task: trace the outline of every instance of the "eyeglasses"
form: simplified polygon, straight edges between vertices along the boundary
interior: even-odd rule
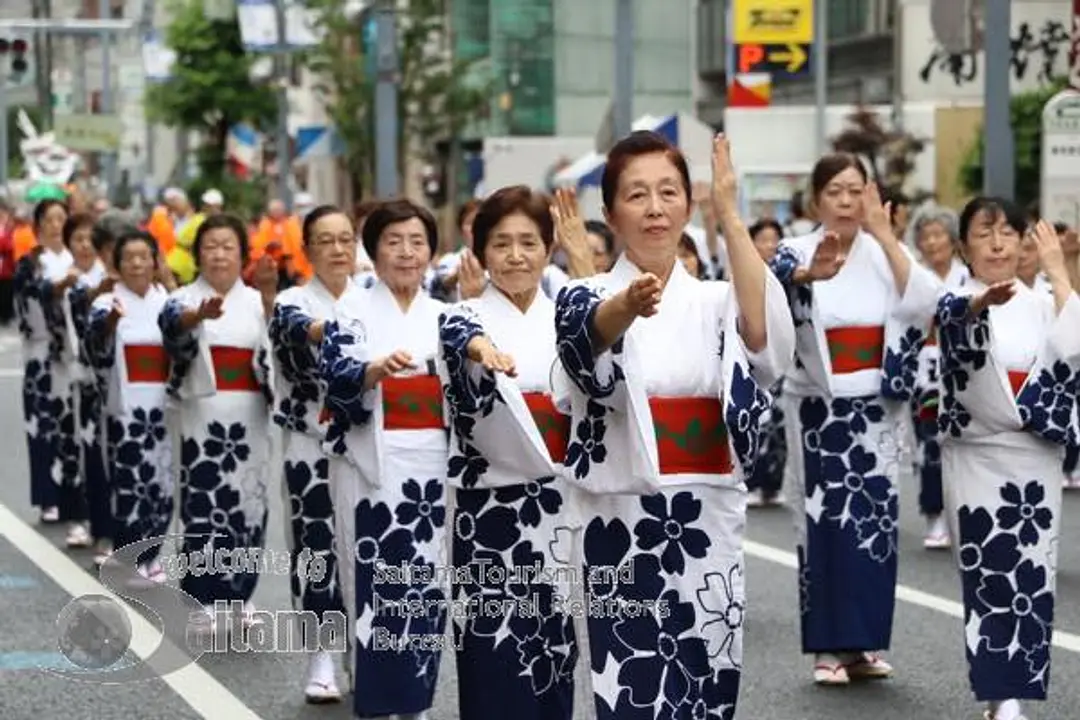
[[[336,245],[346,249],[357,244],[357,238],[354,236],[342,236],[335,238],[323,236],[316,239],[311,243],[311,246],[318,249],[329,248]]]

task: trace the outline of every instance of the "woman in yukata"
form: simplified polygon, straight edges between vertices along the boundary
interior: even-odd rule
[[[477,612],[454,623],[460,713],[463,720],[491,720],[510,716],[519,720],[569,720],[573,717],[574,673],[578,652],[572,616],[567,613],[573,570],[552,556],[560,531],[567,531],[565,484],[559,477],[568,442],[569,420],[555,409],[549,394],[549,376],[555,356],[555,307],[542,290],[542,276],[558,235],[562,246],[589,252],[586,229],[571,193],[558,190],[553,213],[547,199],[523,185],[498,189],[481,204],[473,223],[473,250],[491,279],[481,297],[447,309],[440,319],[440,364],[447,415],[451,420],[451,452],[448,463],[448,481],[454,487],[455,505],[451,562],[466,580],[455,587],[455,601],[477,604],[492,600],[506,603],[506,612]]]
[[[782,490],[787,454],[783,410],[781,400],[783,379],[770,389],[773,402],[759,451],[759,459],[746,481],[749,492],[748,507],[755,508],[780,506],[784,500]],[[771,263],[776,255],[780,240],[784,237],[783,227],[773,219],[762,219],[750,226],[749,232],[755,248],[764,262]]]
[[[814,654],[813,678],[818,684],[843,685],[855,679],[890,677],[894,669],[878,654],[890,646],[897,575],[898,478],[901,442],[914,389],[918,355],[929,330],[941,285],[929,270],[918,264],[893,231],[889,210],[857,157],[840,152],[820,159],[811,173],[811,191],[822,227],[809,235],[783,241],[772,264],[776,275],[788,288],[798,341],[795,366],[784,380],[784,410],[788,453],[787,464],[800,534],[797,550],[800,576],[800,606],[803,653]]]
[[[350,563],[351,553],[338,560],[335,547],[335,521],[329,483],[329,459],[321,447],[330,417],[324,412],[325,392],[318,371],[325,321],[334,319],[339,308],[365,303],[363,293],[353,280],[356,262],[357,240],[350,216],[337,207],[325,205],[314,209],[305,217],[302,229],[303,244],[315,274],[309,282],[283,291],[276,297],[268,331],[273,350],[274,399],[273,422],[281,427],[285,488],[292,517],[286,534],[291,554],[291,592],[294,609],[316,612],[324,619],[329,612],[345,613],[338,568],[341,562]],[[310,658],[305,690],[308,703],[340,702],[342,696],[336,682],[333,655],[319,651]],[[307,573],[314,558],[319,558],[322,573]]]
[[[249,245],[244,223],[233,215],[221,214],[208,217],[195,232],[193,252],[199,273],[194,282],[173,292],[161,311],[158,322],[171,363],[169,391],[178,402],[180,446],[180,513],[184,537],[181,552],[189,559],[196,550],[211,555],[219,550],[264,548],[268,508],[267,489],[270,455],[268,399],[268,347],[264,298],[259,291],[244,284],[241,273],[247,262]],[[220,568],[204,574],[185,573],[179,586],[207,609],[210,630],[215,628],[214,602],[242,603],[242,622],[250,625],[253,608],[250,601],[258,579],[257,568],[246,572]]]
[[[89,239],[95,258],[92,268],[82,274],[66,296],[65,318],[70,346],[75,349],[72,364],[78,433],[88,506],[89,534],[96,544],[95,565],[100,566],[110,555],[112,548],[112,518],[110,492],[105,462],[103,412],[105,389],[86,356],[83,342],[93,302],[98,297],[113,290],[117,277],[113,263],[116,223],[98,221],[91,226]],[[77,266],[87,262],[88,258],[79,259],[83,252],[83,225],[73,233]]]
[[[335,321],[326,323],[321,358],[321,373],[327,385],[326,406],[332,419],[324,446],[331,455],[331,478],[345,599],[355,631],[354,710],[356,717],[421,719],[432,705],[439,667],[446,612],[446,515],[444,483],[447,470],[447,434],[444,428],[441,388],[436,369],[439,317],[445,305],[422,292],[422,280],[438,242],[436,221],[428,211],[404,199],[384,203],[367,217],[363,233],[364,248],[373,260],[378,280],[359,302],[340,307]]]
[[[941,412],[942,462],[946,486],[946,509],[955,543],[963,596],[966,649],[971,687],[978,701],[988,703],[985,720],[1020,720],[1022,700],[1045,700],[1049,680],[1056,560],[1062,505],[1061,461],[1070,434],[1080,366],[1080,300],[1071,289],[1060,242],[1052,227],[1040,221],[1030,234],[1051,292],[1029,287],[1017,276],[1024,216],[1007,200],[979,197],[966,204],[959,221],[961,250],[973,276],[963,288],[944,294],[938,306],[942,378]]]
[[[24,365],[23,404],[30,470],[31,504],[40,509],[43,524],[64,521],[80,522],[86,518],[78,509],[77,494],[73,491],[78,485],[78,456],[74,433],[74,410],[69,369],[64,356],[65,333],[61,302],[65,292],[75,284],[80,274],[73,266],[73,258],[63,241],[63,229],[69,213],[59,200],[44,200],[33,209],[33,225],[38,245],[17,264],[13,280],[16,313],[22,341]]]
[[[84,307],[79,313],[82,322],[76,323],[73,310],[81,305],[77,298],[86,297],[85,291],[97,286],[104,279],[106,272],[94,249],[92,238],[94,220],[91,215],[71,215],[64,223],[62,234],[64,244],[73,257],[72,271],[78,273],[78,277],[60,300],[60,311],[65,333],[62,357],[70,383],[73,411],[70,417],[72,427],[70,433],[64,429],[62,442],[69,445],[62,450],[66,458],[73,456],[77,459],[79,471],[64,480],[75,484],[64,491],[71,496],[69,526],[66,542],[68,547],[76,548],[89,547],[93,541],[87,525],[89,518],[88,494],[91,474],[103,471],[103,462],[85,452],[84,437],[83,405],[87,403],[87,392],[94,387],[94,375],[80,360],[79,328],[85,326],[86,313]],[[101,482],[95,477],[94,483],[97,487]],[[99,428],[95,422],[90,432]]]
[[[913,418],[915,442],[915,473],[919,480],[919,508],[928,523],[923,543],[927,549],[944,549],[951,545],[947,521],[943,514],[944,504],[941,469],[940,446],[937,429],[939,398],[939,354],[936,328],[932,328],[919,355],[915,394],[913,398]],[[959,256],[958,217],[952,209],[930,204],[918,208],[908,225],[908,245],[916,250],[923,265],[931,270],[947,289],[954,290],[963,285],[970,276],[968,269]]]
[[[693,212],[687,159],[667,140],[653,132],[635,132],[615,145],[608,156],[601,187],[606,219],[626,248],[610,272],[564,288],[556,302],[557,363],[552,376],[557,407],[571,415],[572,430],[565,460],[569,515],[580,519],[594,701],[598,718],[734,717],[741,675],[744,592],[743,542],[747,496],[744,480],[757,459],[762,421],[771,401],[767,391],[791,365],[794,349],[793,325],[782,287],[760,258],[738,213],[736,179],[725,138],[714,140],[712,193],[728,254],[732,281],[699,282],[677,258],[680,238]]]
[[[105,420],[107,439],[107,463],[113,520],[114,549],[166,534],[171,521],[174,502],[174,471],[172,465],[172,441],[166,429],[166,385],[169,375],[169,362],[157,321],[169,294],[156,280],[160,258],[156,241],[143,231],[129,231],[118,237],[114,249],[114,262],[120,278],[111,292],[100,295],[93,303],[83,341],[85,355],[106,389]],[[152,582],[164,582],[166,575],[158,560],[160,545],[140,554],[138,572]]]

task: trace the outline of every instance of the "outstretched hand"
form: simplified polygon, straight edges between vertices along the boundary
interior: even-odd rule
[[[992,284],[985,290],[971,301],[970,309],[971,315],[980,315],[986,308],[1005,304],[1016,295],[1017,289],[1014,279]]]

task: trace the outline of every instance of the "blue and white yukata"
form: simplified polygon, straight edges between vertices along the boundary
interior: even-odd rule
[[[93,302],[84,342],[86,355],[107,389],[104,415],[107,437],[107,468],[109,475],[114,548],[165,535],[171,522],[174,506],[173,438],[169,436],[166,420],[169,362],[157,320],[168,298],[168,292],[160,285],[153,285],[141,297],[119,282],[113,292],[101,295]],[[144,574],[157,575],[152,568],[162,548],[158,544],[139,556]],[[120,301],[124,313],[112,332],[106,324],[115,297]]]
[[[1080,300],[1074,292],[1059,313],[1051,296],[1018,284],[1016,297],[973,318],[969,312],[971,297],[985,290],[984,284],[972,279],[960,292],[945,294],[938,306],[943,390],[939,420],[948,513],[959,567],[963,594],[966,649],[971,687],[978,701],[1045,699],[1048,687],[1056,569],[1062,505],[1061,463],[1065,442],[1075,438],[1074,411],[1080,362]]]
[[[755,354],[746,349],[736,327],[739,310],[731,283],[698,281],[676,260],[655,316],[637,319],[612,348],[597,354],[592,321],[601,299],[625,289],[641,272],[624,254],[609,273],[570,283],[558,296],[556,306],[558,357],[552,380],[557,407],[571,415],[571,441],[567,450],[565,478],[571,483],[569,516],[582,528],[584,576],[589,600],[588,627],[594,699],[598,720],[645,718],[734,717],[741,677],[743,622],[745,604],[743,542],[747,496],[744,480],[758,457],[762,419],[772,402],[767,391],[793,361],[794,336],[791,316],[781,284],[768,272],[765,282],[768,346]]]
[[[440,372],[451,433],[448,481],[454,488],[452,563],[455,569],[454,606],[474,609],[454,619],[460,719],[570,720],[574,715],[574,671],[578,654],[571,605],[573,566],[557,560],[552,553],[561,532],[567,532],[567,486],[560,477],[568,440],[569,420],[556,410],[550,397],[550,372],[555,356],[555,305],[541,292],[524,313],[491,284],[480,297],[448,309],[440,319]],[[483,335],[515,360],[516,378],[487,371],[466,357],[468,341]],[[488,612],[483,602],[504,602],[503,610]]]
[[[427,711],[433,702],[445,632],[447,585],[445,476],[447,471],[447,440],[435,360],[438,346],[438,318],[445,306],[418,290],[407,311],[402,310],[388,287],[379,281],[357,302],[337,306],[337,320],[327,324],[320,362],[331,419],[324,447],[332,457],[330,471],[334,507],[344,596],[354,640],[354,712],[357,717],[413,716]],[[361,391],[368,363],[399,350],[409,352],[418,370],[383,379],[372,391]]]
[[[798,343],[795,366],[784,381],[789,480],[798,530],[799,588],[803,653],[821,654],[887,651],[891,642],[897,575],[899,441],[914,391],[918,355],[931,324],[940,286],[933,274],[912,259],[909,279],[901,295],[884,252],[874,237],[862,231],[856,237],[844,265],[832,279],[798,286],[791,285],[795,269],[808,267],[824,231],[783,241],[772,264],[776,275],[788,288]]]
[[[75,490],[79,483],[78,450],[75,433],[75,420],[69,368],[63,357],[66,339],[61,299],[54,294],[54,284],[63,280],[73,265],[73,257],[67,249],[57,252],[43,248],[39,257],[32,254],[23,257],[17,264],[13,281],[15,308],[22,340],[24,369],[23,386],[23,406],[30,467],[31,504],[42,509],[58,508],[60,520],[81,520],[75,507]]]
[[[335,545],[335,518],[329,482],[329,458],[321,447],[330,418],[324,414],[325,386],[319,374],[320,347],[309,340],[309,329],[314,322],[334,320],[336,308],[364,302],[364,292],[352,281],[337,299],[317,276],[308,282],[281,292],[276,298],[268,330],[272,351],[275,403],[271,421],[282,428],[282,450],[285,492],[290,513],[286,535],[291,555],[291,595],[294,609],[320,613],[345,612],[339,570],[340,562],[348,562],[348,556],[339,562]],[[322,577],[307,574],[304,561],[319,557],[326,564]]]
[[[268,511],[267,486],[270,462],[268,357],[269,351],[262,294],[238,280],[224,297],[221,318],[204,320],[192,330],[185,330],[181,323],[183,311],[197,309],[203,301],[219,295],[202,277],[172,293],[158,318],[164,344],[171,358],[169,393],[177,401],[180,453],[180,514],[184,537],[182,551],[189,558],[194,551],[212,553],[221,549],[261,550],[264,546]],[[223,568],[214,573],[185,573],[179,587],[207,607],[217,601],[250,601],[259,578],[256,570],[236,572]]]
[[[761,442],[759,456],[752,474],[746,478],[747,489],[752,493],[760,493],[760,500],[767,504],[775,500],[781,492],[787,459],[787,450],[784,426],[784,414],[782,400],[783,383],[782,379],[769,390],[774,401],[765,420],[765,426],[761,434]]]
[[[98,376],[91,367],[80,340],[85,335],[91,308],[91,294],[106,277],[106,268],[98,259],[92,268],[81,276],[74,287],[68,290],[65,296],[63,308],[66,333],[65,353],[73,384],[72,392],[75,405],[76,431],[81,459],[81,479],[83,483],[91,536],[98,540],[112,540],[109,490],[105,465],[104,430],[102,423],[103,389]]]

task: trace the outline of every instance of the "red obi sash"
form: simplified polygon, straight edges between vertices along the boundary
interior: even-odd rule
[[[1022,389],[1030,374],[1030,371],[1013,371],[1012,370],[1008,371],[1008,378],[1014,397],[1018,397]]]
[[[664,475],[677,474],[730,474],[733,470],[726,426],[724,422],[723,405],[719,399],[702,397],[661,397],[649,399],[657,443],[660,474]]]
[[[254,350],[249,348],[242,348],[226,346],[212,346],[210,349],[215,376],[217,391],[225,391],[258,392],[260,388],[253,365],[254,357]]]
[[[129,344],[123,346],[124,357],[127,373],[127,382],[132,383],[163,384],[168,381],[170,363],[168,355],[162,345],[147,345]]]
[[[384,419],[383,427],[387,430],[411,430],[440,429],[444,428],[441,385],[438,377],[431,375],[421,376],[389,377],[381,381]]]
[[[923,404],[919,408],[917,417],[919,421],[926,422],[936,422],[939,412],[939,404],[937,400]]]
[[[558,412],[549,396],[543,393],[534,392],[522,394],[531,415],[542,436],[551,458],[555,462],[560,463],[564,461],[569,440],[571,423],[570,417]]]
[[[846,374],[864,370],[881,369],[884,355],[884,326],[860,326],[834,328],[826,331],[826,337],[833,374]]]

